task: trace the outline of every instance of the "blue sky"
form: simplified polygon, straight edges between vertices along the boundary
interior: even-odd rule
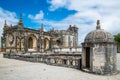
[[[99,19],[101,20],[101,27],[106,30],[110,32],[114,35],[120,32],[120,5],[119,7],[120,1],[118,0],[0,0],[0,37],[2,36],[4,21],[5,20],[7,20],[7,24],[10,25],[10,24],[15,25],[18,23],[19,18],[19,14],[22,13],[23,15],[23,20],[25,27],[36,29],[39,29],[41,25],[41,23],[43,23],[45,27],[45,30],[48,30],[53,27],[57,30],[63,29],[67,29],[69,26],[70,25],[76,25],[79,29],[79,44],[84,41],[85,36],[91,31],[96,29],[96,20]]]
[[[1,0],[0,3],[0,7],[4,9],[9,11],[17,13],[16,14],[16,18],[19,18],[19,14],[22,13],[23,15],[23,20],[26,27],[31,27],[35,29],[36,28],[37,30],[40,26],[40,25],[35,23],[31,20],[30,19],[28,16],[30,14],[35,16],[35,15],[41,11],[44,15],[44,18],[42,19],[43,21],[46,20],[60,21],[69,15],[73,14],[77,11],[73,10],[68,10],[64,8],[57,9],[56,11],[50,11],[49,9],[50,3],[46,0],[28,0],[30,1],[26,0]],[[42,18],[40,17],[38,20],[39,20]],[[45,23],[43,22],[41,21],[41,23]]]

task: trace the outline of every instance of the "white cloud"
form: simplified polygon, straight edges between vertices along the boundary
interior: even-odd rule
[[[49,9],[50,11],[54,11],[60,8],[65,8],[69,10],[75,10],[76,12],[75,14],[67,16],[67,17],[60,21],[43,20],[35,21],[38,23],[42,22],[43,23],[47,25],[49,25],[55,28],[56,29],[67,29],[70,24],[74,24],[78,26],[79,30],[79,44],[83,41],[86,35],[87,34],[91,31],[96,29],[96,20],[99,19],[101,20],[101,27],[106,30],[110,32],[114,35],[120,32],[120,26],[119,28],[120,22],[120,10],[119,10],[120,8],[119,3],[120,5],[120,1],[116,0],[47,0],[47,1],[50,5]]]
[[[30,14],[29,13],[28,18],[35,20],[39,20],[43,19],[44,15],[43,11],[41,10],[40,9],[39,13],[34,16]]]
[[[120,22],[120,10],[119,10],[120,8],[119,3],[120,5],[120,1],[116,0],[50,0],[49,3],[50,4],[51,4],[49,8],[50,10],[55,11],[57,9],[61,8],[65,8],[69,10],[74,10],[78,12],[73,15],[71,15],[65,18],[64,20],[60,21],[60,24],[64,25],[64,23],[71,24],[76,24],[79,28],[79,40],[80,42],[83,41],[84,38],[88,32],[95,29],[96,25],[96,23],[95,25],[97,19],[100,19],[101,21],[101,27],[106,30],[112,33],[113,35],[119,33],[120,27],[119,28]],[[87,22],[91,22],[91,24],[86,24]],[[53,24],[57,24],[59,23],[55,23]]]
[[[0,7],[0,48],[1,46],[1,37],[3,32],[4,22],[6,19],[7,21],[7,23],[8,25],[13,24],[13,25],[17,23],[18,21],[18,19],[16,17],[16,13],[15,12],[11,12],[7,10],[4,10],[4,9]]]
[[[53,8],[51,9],[54,10],[55,10],[59,8],[64,7],[70,10],[83,11],[87,9],[88,9],[98,6],[96,7],[103,8],[118,8],[120,3],[120,1],[116,0],[98,0],[100,1],[96,0],[48,0],[48,3],[52,4],[51,5],[49,9]]]
[[[52,11],[53,11],[57,9],[66,5],[67,1],[68,0],[47,0],[48,3],[53,4],[48,8]]]

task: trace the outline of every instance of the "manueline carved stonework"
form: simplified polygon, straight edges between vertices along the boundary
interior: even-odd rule
[[[14,35],[11,33],[9,33],[8,35],[8,39],[11,46],[12,45],[14,41]]]
[[[41,51],[39,52],[46,50],[44,51],[51,50],[54,48],[59,48],[63,47],[67,48],[72,47],[78,47],[78,29],[75,25],[71,26],[66,30],[54,30],[54,28],[49,31],[44,31],[44,26],[42,23],[41,29],[37,30],[32,29],[28,28],[25,28],[23,22],[22,23],[22,19],[21,17],[17,25],[13,26],[8,26],[8,28],[6,29],[4,29],[3,36],[3,38],[7,38],[8,40],[8,42],[4,40],[5,42],[5,44],[2,44],[7,46],[3,46],[5,50],[6,49],[9,53],[9,51],[22,51],[21,49],[25,48],[25,51],[31,51],[29,50],[37,51]],[[15,48],[6,48],[8,47],[17,47]],[[66,39],[66,40],[63,39],[65,35]],[[31,42],[29,41],[30,39],[29,39],[31,36]],[[32,46],[30,49],[29,46]],[[6,26],[5,24],[4,28]],[[68,39],[69,38],[71,39]]]

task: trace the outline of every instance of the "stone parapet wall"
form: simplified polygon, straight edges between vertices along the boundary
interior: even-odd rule
[[[14,59],[26,61],[35,62],[45,63],[51,65],[59,66],[68,67],[80,69],[81,67],[80,68],[81,62],[81,54],[11,54],[5,53],[2,55],[6,58]]]
[[[65,47],[67,48],[63,47],[61,48],[53,48],[53,52],[56,53],[60,53],[60,54],[64,53],[71,54],[82,54],[82,48],[71,48]]]

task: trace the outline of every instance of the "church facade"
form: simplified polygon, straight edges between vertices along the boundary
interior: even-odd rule
[[[22,15],[20,15],[20,18],[18,24],[13,26],[12,25],[8,26],[6,22],[6,20],[4,26],[3,30],[4,28],[2,39],[1,37],[2,48],[4,52],[30,52],[32,51],[43,52],[51,50],[52,52],[52,49],[57,48],[74,48],[78,46],[78,29],[75,25],[73,26],[70,25],[68,29],[66,30],[56,30],[52,29],[49,31],[44,31],[44,25],[42,24],[40,29],[38,30],[36,30],[24,27],[24,25],[22,19]]]

